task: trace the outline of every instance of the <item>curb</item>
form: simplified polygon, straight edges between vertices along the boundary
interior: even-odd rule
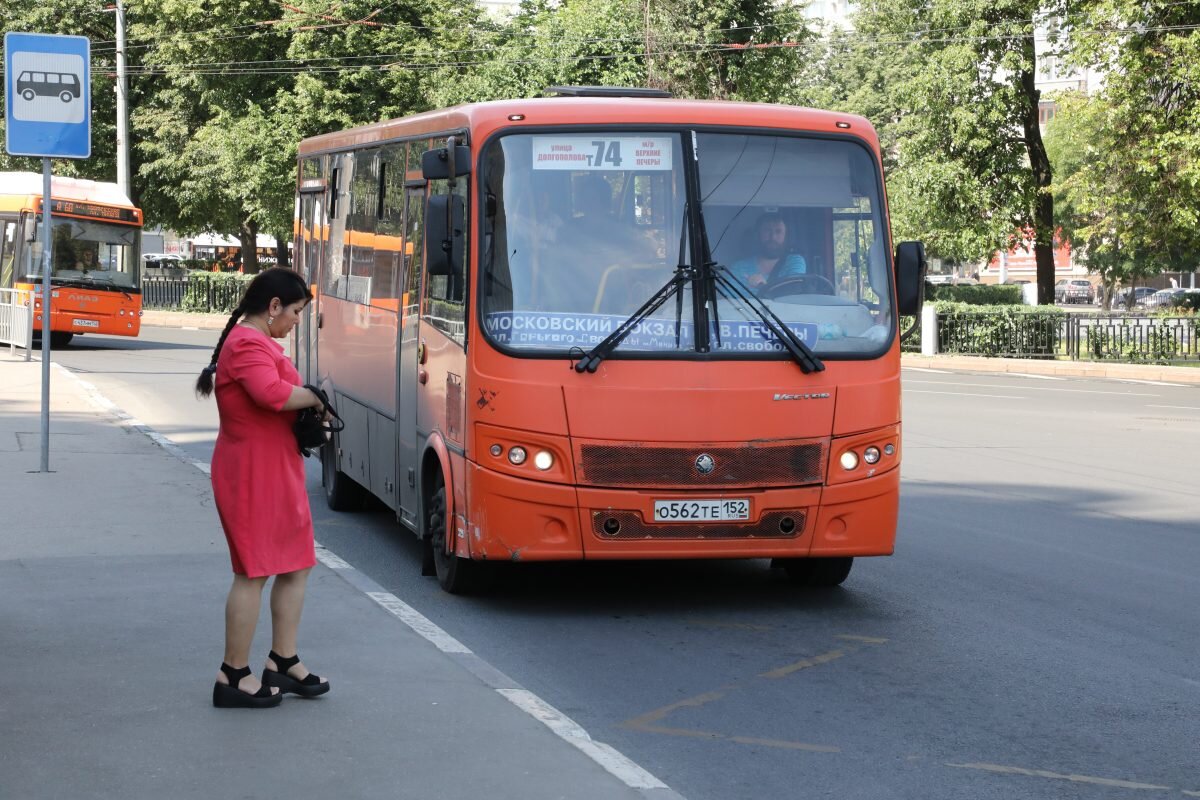
[[[928,356],[906,353],[901,356],[901,366],[958,371],[1027,374],[1064,377],[1101,378],[1163,382],[1200,386],[1200,369],[1195,368],[1132,364],[1040,360],[1036,359],[1013,359],[959,356]]]
[[[141,324],[145,326],[184,328],[210,330],[222,330],[230,318],[228,314],[214,314],[168,311],[151,309],[142,311]]]

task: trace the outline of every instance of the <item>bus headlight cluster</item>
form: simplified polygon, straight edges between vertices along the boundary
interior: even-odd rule
[[[871,466],[878,464],[883,455],[891,456],[895,455],[895,446],[890,443],[881,447],[873,444],[861,449],[848,449],[843,451],[838,459],[842,468],[847,471],[852,471],[858,468],[861,462]]]
[[[532,460],[535,467],[541,471],[548,471],[555,465],[554,455],[548,450],[540,449],[534,453]],[[507,459],[513,466],[521,466],[529,460],[529,452],[524,446],[517,445],[507,448]],[[497,444],[493,444],[489,447],[489,451],[493,457],[500,457],[505,454],[504,446]]]

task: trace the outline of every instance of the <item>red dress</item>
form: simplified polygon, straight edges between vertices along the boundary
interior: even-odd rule
[[[313,526],[307,493],[303,461],[291,428],[297,412],[280,410],[301,378],[278,344],[265,334],[248,326],[234,325],[221,350],[214,382],[220,425],[211,465],[211,478],[217,507],[230,550],[233,572],[252,578],[282,574],[311,567],[316,564]]]

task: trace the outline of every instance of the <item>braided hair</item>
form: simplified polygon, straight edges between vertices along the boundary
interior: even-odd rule
[[[223,346],[229,334],[242,317],[263,312],[269,308],[272,300],[276,298],[285,306],[304,300],[311,301],[312,295],[302,276],[291,269],[276,267],[263,270],[249,284],[240,302],[234,309],[213,351],[209,365],[202,370],[195,387],[196,393],[207,398],[213,391],[218,360]]]

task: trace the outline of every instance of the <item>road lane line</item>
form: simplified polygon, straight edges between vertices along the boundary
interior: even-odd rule
[[[1154,393],[1120,392],[1115,391],[1072,389],[1042,386],[1024,386],[1000,385],[988,383],[914,380],[907,380],[903,384],[921,384],[945,386],[957,386],[978,387],[996,389],[1010,389],[1072,393],[1111,395],[1127,397],[1160,397],[1161,395]]]
[[[731,689],[736,688],[736,683],[721,688],[679,701],[625,721],[622,726],[634,729],[654,731],[653,723],[661,721],[675,711],[681,708],[697,708],[721,698]],[[664,732],[671,729],[661,729],[653,732]]]
[[[901,368],[904,371],[908,371],[937,374],[954,374],[950,371],[906,366]]]
[[[1161,405],[1151,404],[1147,404],[1147,407],[1154,408],[1159,408],[1180,409],[1200,411],[1200,407],[1196,406]]]
[[[592,739],[585,729],[534,694],[518,685],[499,687],[487,683],[473,670],[469,670],[479,679],[518,708],[533,717],[630,788],[654,793],[646,796],[671,800],[684,800],[663,782],[611,746]],[[316,544],[316,552],[318,559],[349,583],[451,658],[469,657],[477,660],[498,675],[502,674],[433,622],[390,592],[364,590],[359,584],[377,585],[326,547]],[[172,455],[208,475],[211,465],[192,458],[174,442],[138,421],[103,395],[92,385],[57,363],[51,364],[77,383],[91,403],[110,415],[121,425],[142,433]]]
[[[1040,380],[1055,381],[1064,381],[1066,378],[1059,376],[1042,375],[1029,373],[1011,372],[1007,372],[1006,375],[1010,376],[1021,377]]]
[[[577,748],[606,770],[631,788],[649,790],[669,788],[664,783],[610,746],[593,740],[582,727],[534,694],[524,689],[501,689],[497,691],[515,706],[541,722],[559,737]]]
[[[1127,383],[1158,386],[1177,387],[1182,387],[1186,388],[1190,384],[1182,384],[1160,381],[1125,378],[1117,378],[1116,380],[1123,383]]]
[[[1118,788],[1145,790],[1170,791],[1172,787],[1074,774],[1063,774],[1050,771],[984,763],[972,763],[958,764],[946,762],[947,767],[977,770],[1001,774],[1009,774],[1069,781]]]
[[[969,397],[985,397],[1003,399],[1008,399],[1023,400],[1029,398],[1018,396],[998,395],[981,393],[921,390],[906,390],[910,393],[964,396]]]

